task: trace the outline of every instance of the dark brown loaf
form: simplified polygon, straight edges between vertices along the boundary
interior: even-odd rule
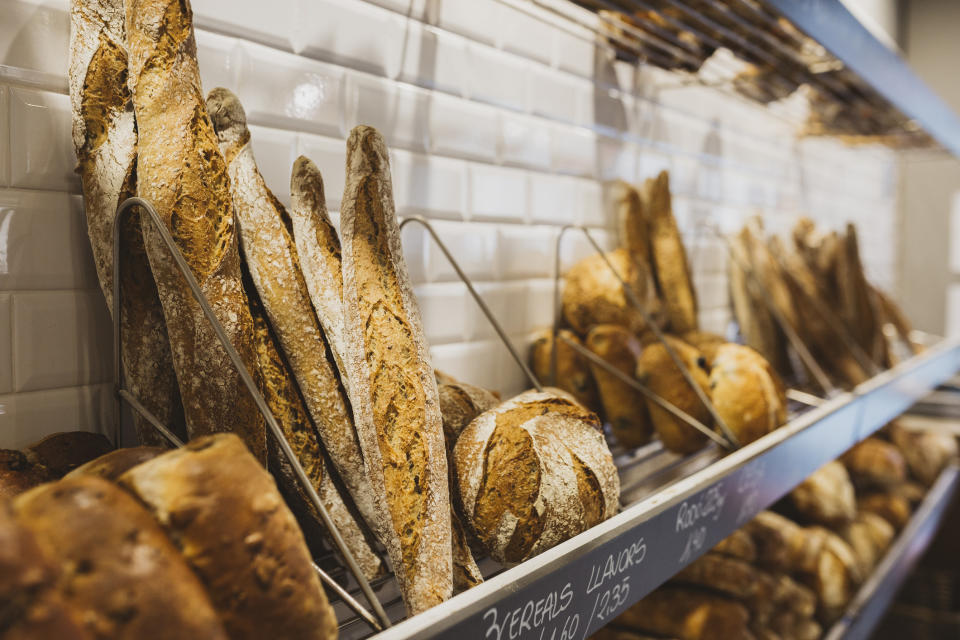
[[[129,56],[129,80],[139,133],[137,195],[151,202],[175,241],[231,341],[249,371],[255,371],[252,318],[241,285],[238,243],[227,168],[202,99],[191,12],[188,0],[126,0],[126,28]],[[260,462],[266,460],[266,436],[264,422],[238,373],[192,295],[156,229],[146,221],[142,232],[163,309],[190,437],[226,431],[237,433]]]
[[[35,454],[17,450],[0,449],[0,503],[42,483],[56,478],[45,466],[40,463]]]
[[[86,222],[98,278],[109,308],[113,313],[113,240],[117,206],[126,198],[135,195],[137,135],[127,76],[127,59],[124,24],[124,0],[71,0],[69,83],[73,117],[73,138],[83,190]],[[186,437],[182,406],[160,301],[145,250],[139,215],[129,210],[121,223],[121,306],[122,356],[126,386],[150,412],[182,439]],[[135,411],[134,422],[141,443],[161,445],[164,439]]]
[[[81,431],[71,431],[52,434],[27,447],[27,451],[36,456],[37,461],[46,467],[54,477],[58,478],[81,465],[113,450],[113,445],[103,434]]]
[[[605,418],[610,425],[614,436],[621,445],[628,448],[638,447],[650,442],[652,435],[652,427],[645,400],[641,393],[598,365],[591,362],[590,367],[599,392]],[[628,329],[614,325],[595,325],[588,334],[584,343],[587,348],[630,379],[634,377],[641,350],[640,343]]]
[[[75,477],[38,487],[18,497],[13,503],[15,518],[32,533],[43,555],[52,560],[58,573],[57,586],[68,606],[77,611],[85,629],[94,638],[138,639],[143,638],[196,639],[227,638],[201,584],[149,513],[133,498],[108,481],[95,477]]]
[[[385,543],[409,613],[418,613],[449,598],[452,590],[451,529],[447,466],[437,387],[420,318],[404,260],[394,206],[387,148],[380,134],[368,126],[354,127],[347,142],[347,170],[341,217],[347,362],[355,424],[363,451],[366,470],[372,484]]]
[[[336,638],[337,623],[315,572],[304,539],[271,478],[233,434],[222,434],[193,440],[183,448],[174,450],[136,467],[121,476],[120,481],[145,504],[179,547],[187,562],[201,578],[231,638]]]
[[[661,587],[641,600],[611,622],[613,626],[678,638],[682,640],[753,640],[748,630],[749,613],[743,605],[733,600],[712,594],[691,589],[676,587]]]
[[[467,522],[493,558],[506,563],[517,563],[540,553],[614,515],[619,507],[619,478],[596,416],[572,400],[552,392],[528,391],[477,417],[460,436],[454,451],[458,487]]]
[[[905,481],[907,477],[907,465],[903,455],[897,447],[892,444],[877,437],[868,437],[843,454],[841,460],[848,470],[851,477],[856,485],[861,488],[885,488],[895,486]]]
[[[277,341],[277,350],[282,352],[302,395],[306,407],[326,450],[362,514],[375,527],[372,491],[364,471],[362,456],[345,391],[338,378],[336,365],[328,353],[328,344],[310,300],[306,283],[300,269],[297,251],[289,231],[290,219],[285,209],[267,187],[258,169],[253,155],[244,110],[236,96],[221,87],[210,92],[207,104],[228,167],[231,191],[240,231],[243,261],[255,290],[248,292],[248,298],[257,295]],[[295,440],[294,451],[302,458],[314,454],[300,451],[304,446],[317,451],[316,443],[308,444],[302,432]],[[255,347],[262,353],[262,341]],[[312,465],[313,460],[304,460],[305,464]],[[261,332],[260,339],[268,337]]]
[[[141,463],[148,461],[164,453],[166,449],[158,447],[135,447],[116,450],[94,459],[76,468],[66,475],[67,478],[82,476],[95,476],[114,481],[125,472]]]

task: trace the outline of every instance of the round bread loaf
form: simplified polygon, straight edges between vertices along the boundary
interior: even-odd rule
[[[948,461],[958,456],[958,447],[956,437],[949,433],[940,432],[931,430],[914,430],[906,428],[895,422],[890,425],[891,439],[903,455],[911,473],[918,480],[926,486],[932,485]]]
[[[571,331],[562,328],[558,333],[559,343],[557,352],[556,379],[551,382],[551,362],[553,347],[553,337],[551,329],[545,329],[537,333],[531,346],[530,355],[530,363],[535,376],[545,384],[552,384],[570,394],[581,404],[594,411],[600,410],[600,401],[595,382],[592,375],[589,362],[563,339],[569,340],[582,345],[580,339]]]
[[[791,500],[798,513],[807,520],[828,526],[838,526],[850,522],[856,515],[856,498],[854,488],[845,467],[837,461],[831,461],[809,476],[790,493]]]
[[[129,639],[225,639],[226,635],[202,585],[150,514],[132,497],[110,482],[96,477],[76,477],[42,485],[19,496],[12,502],[15,519],[31,532],[42,554],[53,562],[58,575],[57,587],[69,607],[76,610],[83,626],[94,638]]]
[[[629,303],[624,293],[623,286],[609,267],[601,254],[594,254],[578,262],[567,272],[562,297],[563,317],[578,334],[585,335],[592,326],[599,324],[614,324],[626,327],[637,334],[645,327],[643,315]],[[646,305],[649,312],[653,312],[656,307],[655,291],[648,285],[649,274],[645,266],[634,260],[626,249],[618,249],[605,255],[625,283],[629,285],[640,302]]]
[[[717,355],[717,351],[720,347],[729,343],[725,338],[717,334],[695,330],[682,334],[683,341],[700,351],[706,359],[709,368],[713,368],[713,362]]]
[[[0,503],[27,490],[45,482],[55,479],[52,473],[43,465],[39,462],[36,455],[29,451],[9,450],[0,450]]]
[[[650,390],[709,427],[712,422],[711,415],[673,361],[662,343],[656,342],[648,345],[643,350],[637,364],[637,379],[648,386]],[[665,448],[678,453],[691,453],[703,447],[707,441],[706,436],[651,401],[648,405],[651,421]],[[668,335],[667,341],[690,372],[697,383],[706,394],[710,394],[708,374],[705,369],[706,362],[698,350]]]
[[[490,391],[470,384],[460,382],[445,374],[437,376],[439,400],[445,438],[448,452],[452,452],[459,435],[473,419],[482,413],[497,406],[500,402],[499,398]]]
[[[152,459],[165,452],[165,448],[143,446],[119,449],[94,459],[76,468],[64,477],[97,476],[114,482],[120,476],[128,470],[142,463]]]
[[[862,441],[846,452],[841,459],[847,468],[855,484],[861,488],[886,488],[898,485],[905,481],[907,477],[907,465],[903,455],[894,445],[875,437],[871,437]]]
[[[35,454],[38,461],[50,470],[54,477],[59,478],[75,468],[115,449],[110,441],[102,434],[83,431],[72,431],[52,434],[31,445],[27,449]]]
[[[854,520],[838,530],[839,535],[848,543],[857,558],[862,575],[868,575],[880,559],[891,543],[895,533],[892,525],[878,515],[870,512],[860,512]]]
[[[231,639],[268,637],[323,640],[337,637],[336,619],[311,564],[311,558],[297,523],[278,491],[274,481],[235,434],[221,434],[199,438],[129,470],[118,479],[148,507],[179,547],[187,562],[201,578]]]
[[[895,530],[900,531],[909,521],[911,514],[911,508],[909,500],[898,492],[879,492],[865,495],[859,499],[858,504],[860,511],[877,514],[893,526]]]
[[[619,504],[619,477],[601,431],[598,417],[572,400],[552,392],[527,391],[476,418],[461,434],[454,451],[454,460],[461,499],[468,523],[493,558],[508,564],[521,562],[577,534],[615,514]]]
[[[711,397],[717,412],[738,439],[741,445],[754,441],[786,422],[786,402],[785,391],[778,377],[772,370],[766,360],[750,347],[729,343],[716,348],[709,380]]]

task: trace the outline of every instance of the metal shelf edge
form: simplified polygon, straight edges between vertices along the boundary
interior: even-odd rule
[[[783,496],[811,473],[875,431],[960,368],[960,341],[945,341],[870,380],[852,392],[841,394],[762,438],[623,510],[620,514],[446,602],[390,628],[377,636],[378,640],[417,638],[444,638],[498,640],[581,640],[678,572],[756,514]]]
[[[922,503],[882,560],[855,596],[841,620],[834,624],[826,636],[825,640],[858,640],[868,637],[885,612],[900,586],[928,546],[937,530],[956,491],[960,477],[960,467],[954,462],[942,472]]]

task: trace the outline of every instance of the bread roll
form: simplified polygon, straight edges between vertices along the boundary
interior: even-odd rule
[[[551,370],[551,362],[553,347],[554,349],[552,329],[544,329],[537,333],[531,345],[530,356],[531,369],[539,380],[553,385],[571,394],[575,399],[586,407],[594,411],[600,411],[600,400],[595,381],[592,374],[589,361],[566,342],[568,340],[582,346],[581,340],[571,331],[564,329],[559,330],[556,360],[556,379],[552,381]]]
[[[549,392],[528,391],[477,417],[461,434],[453,453],[461,501],[469,524],[494,559],[511,565],[528,559],[614,515],[618,509],[619,483],[617,471],[600,429],[599,419],[574,401]]]
[[[642,313],[631,305],[625,293],[618,275],[630,288],[649,313],[656,312],[655,291],[648,288],[649,274],[645,266],[634,260],[626,249],[618,249],[603,255],[595,254],[579,261],[566,273],[562,296],[562,315],[577,334],[584,335],[596,324],[613,324],[623,326],[634,332],[641,332],[646,325]],[[616,272],[611,271],[610,264]]]
[[[103,478],[107,480],[114,481],[121,475],[137,465],[152,459],[163,453],[167,450],[160,447],[135,447],[116,450],[94,459],[76,468],[64,477],[69,478],[83,476],[94,476]]]
[[[36,456],[36,460],[48,469],[53,476],[58,478],[81,465],[113,450],[113,445],[103,434],[83,431],[70,431],[48,435],[37,442],[28,446],[27,450]]]
[[[709,368],[713,368],[713,363],[719,348],[724,345],[729,344],[727,340],[718,334],[698,330],[685,333],[681,336],[683,341],[692,346],[702,353],[706,360]]]
[[[863,575],[868,575],[880,560],[892,542],[895,532],[891,524],[875,513],[863,512],[857,514],[855,519],[838,530],[838,534],[849,544],[857,559],[860,570]]]
[[[791,572],[797,570],[796,554],[795,550],[803,546],[804,536],[802,528],[792,521],[779,514],[769,511],[762,511],[744,526],[743,530],[750,535],[756,546],[757,565],[773,571]]]
[[[754,563],[757,558],[757,547],[750,535],[742,529],[738,529],[733,532],[714,547],[711,551],[720,554],[725,555],[739,559],[749,563]]]
[[[202,98],[191,12],[188,0],[126,0],[126,28],[129,56],[129,80],[139,133],[137,177],[137,195],[151,202],[175,241],[228,336],[249,371],[255,371],[252,319],[241,284],[239,251],[228,172]],[[163,309],[190,437],[227,431],[239,434],[258,461],[266,460],[266,435],[264,422],[233,364],[195,299],[152,223],[145,221],[142,225],[146,248]]]
[[[98,279],[109,309],[114,313],[113,288],[113,250],[117,208],[126,199],[136,194],[137,131],[128,83],[123,0],[71,0],[69,82],[73,119],[73,139],[83,191],[85,216]],[[148,410],[181,439],[186,439],[183,411],[161,304],[146,254],[139,216],[131,210],[121,222],[121,330],[123,337],[121,352],[126,386]],[[141,444],[165,445],[164,438],[138,413],[134,412],[134,424]]]
[[[790,493],[791,502],[798,513],[807,520],[828,526],[839,526],[849,522],[856,516],[856,498],[854,488],[845,467],[839,461],[830,461],[807,478]]]
[[[0,449],[0,505],[6,500],[42,483],[55,479],[54,474],[39,462],[34,453],[15,450]]]
[[[321,172],[312,161],[300,155],[294,163],[290,181],[291,199],[290,220],[297,253],[309,296],[339,370],[345,387],[350,390],[344,364],[346,352],[343,335],[344,329],[342,262],[341,244],[336,230],[329,217]]]
[[[60,574],[56,565],[42,553],[33,536],[27,528],[15,521],[8,504],[0,504],[0,636],[6,640],[90,640],[93,636],[84,629],[79,611],[68,606],[57,585]]]
[[[66,479],[39,487],[19,496],[13,503],[15,518],[32,533],[42,554],[53,561],[58,574],[57,587],[69,607],[76,610],[85,630],[94,638],[168,638],[172,640],[226,638],[223,628],[200,582],[151,516],[136,500],[103,478],[89,476]]]
[[[885,488],[897,485],[906,480],[907,474],[906,462],[903,455],[895,446],[876,437],[869,437],[859,443],[842,455],[841,460],[848,470],[852,479],[859,488]]]
[[[741,445],[747,444],[772,431],[786,422],[786,401],[785,390],[778,376],[763,357],[751,348],[731,343],[723,345],[716,350],[709,378],[710,396],[718,414],[732,431]]]
[[[437,376],[438,394],[445,438],[449,458],[460,434],[472,420],[482,413],[495,407],[500,403],[500,399],[489,390],[448,378],[445,382]]]
[[[822,540],[815,567],[806,577],[818,598],[818,617],[820,621],[828,624],[836,620],[843,612],[846,606],[853,597],[863,578],[858,561],[852,549],[837,535],[825,529],[815,527],[807,530],[814,536]]]
[[[925,486],[931,486],[948,462],[958,456],[958,449],[956,437],[951,434],[929,430],[912,430],[904,427],[895,422],[891,424],[890,435],[894,444],[902,454],[911,474]]]
[[[254,159],[244,110],[236,96],[226,89],[217,88],[208,95],[207,104],[228,167],[231,191],[238,221],[244,262],[278,344],[296,381],[313,424],[340,475],[361,512],[373,526],[376,522],[372,492],[363,467],[363,458],[353,425],[345,389],[340,383],[336,366],[328,352],[328,345],[309,296],[306,283],[300,270],[298,255],[288,229],[290,219],[286,211],[265,184]],[[314,465],[312,457],[320,452],[311,429],[304,428],[291,443],[305,465]],[[259,331],[258,336],[259,363],[264,365],[264,342],[270,334]],[[292,389],[291,383],[274,380],[273,385],[281,384]],[[286,364],[279,375],[286,377]]]
[[[341,232],[343,255],[346,360],[356,427],[368,476],[372,484],[383,536],[408,612],[415,614],[447,599],[452,591],[451,530],[447,464],[437,388],[420,318],[404,260],[394,206],[387,148],[380,134],[370,127],[358,126],[351,133],[347,143],[347,178],[341,209]]]
[[[590,367],[599,392],[605,418],[610,423],[613,434],[620,444],[628,448],[639,447],[649,442],[652,436],[652,427],[645,400],[641,393],[628,385],[601,367],[591,362]],[[585,343],[590,350],[625,375],[631,378],[635,375],[637,362],[641,351],[640,343],[630,331],[617,325],[595,325],[587,335]]]
[[[688,383],[662,343],[657,342],[645,347],[638,361],[636,374],[639,381],[647,385],[653,392],[709,427],[712,422],[711,414]],[[655,430],[666,448],[677,453],[690,453],[704,447],[708,438],[652,401],[647,407]],[[690,372],[694,380],[709,397],[710,391],[705,359],[696,349],[674,338],[667,336],[666,340]]]
[[[859,498],[858,505],[861,512],[873,513],[880,516],[893,526],[896,531],[902,530],[910,520],[911,512],[911,506],[909,500],[904,496],[891,491],[866,494]]]
[[[658,635],[675,637],[681,640],[752,640],[752,634],[748,631],[749,613],[743,605],[732,600],[708,593],[685,588],[667,586],[658,589],[648,595],[611,622],[613,626],[641,631]]]
[[[286,507],[270,475],[251,456],[240,439],[229,433],[194,440],[181,447],[131,469],[118,480],[150,509],[206,587],[215,608],[231,638],[336,638],[336,619],[311,564],[311,558],[294,517]]]
[[[369,580],[382,574],[382,561],[372,548],[365,533],[346,504],[328,470],[318,438],[308,415],[307,410],[286,363],[278,351],[275,339],[258,296],[251,283],[248,290],[255,330],[259,370],[264,382],[264,399],[327,511],[361,570]],[[268,438],[268,466],[287,502],[296,516],[306,538],[313,546],[317,546],[318,538],[330,535],[326,527],[286,456],[274,438]]]
[[[761,573],[747,562],[717,553],[708,552],[680,571],[670,581],[674,584],[684,584],[711,589],[741,600],[750,600],[764,581]]]
[[[662,171],[657,177],[646,181],[643,194],[650,223],[652,255],[657,289],[664,306],[670,330],[678,335],[698,329],[696,295],[689,263],[680,233],[672,211],[668,172]]]

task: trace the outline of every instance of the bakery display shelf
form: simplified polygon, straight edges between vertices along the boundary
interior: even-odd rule
[[[625,610],[793,488],[808,475],[896,417],[960,369],[960,341],[944,341],[861,384],[854,391],[841,393],[789,421],[785,426],[723,457],[714,444],[688,459],[664,464],[669,454],[656,454],[657,444],[617,458],[623,484],[636,487],[622,495],[626,508],[613,518],[517,566],[488,577],[484,583],[436,607],[391,627],[376,637],[383,640],[414,638],[581,640]],[[661,485],[640,488],[633,474],[649,477],[649,470],[638,471],[651,459],[660,460]],[[347,621],[340,629],[344,638],[361,637],[365,631]]]
[[[824,637],[827,640],[857,640],[867,638],[883,616],[899,588],[930,543],[955,495],[960,478],[960,466],[955,462],[944,469],[911,519],[880,563],[855,596],[841,619],[834,624]]]

